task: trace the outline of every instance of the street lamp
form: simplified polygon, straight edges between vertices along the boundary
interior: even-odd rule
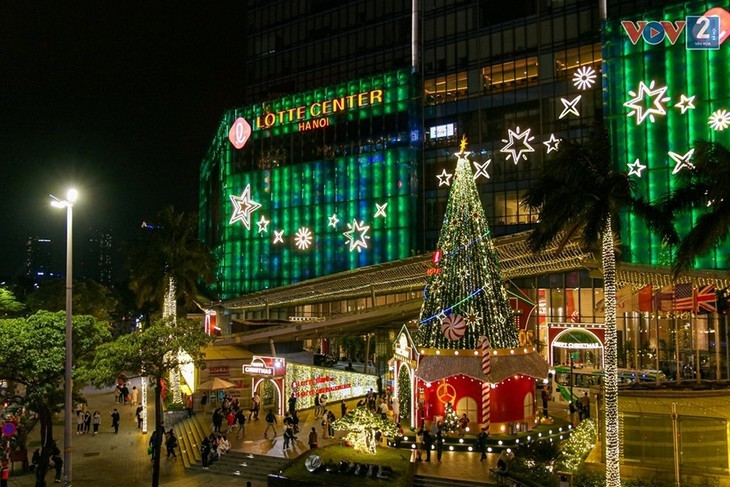
[[[72,208],[78,197],[78,192],[74,189],[70,189],[67,193],[66,199],[62,200],[52,195],[51,206],[58,208],[67,208],[67,238],[66,261],[66,314],[65,337],[65,396],[64,407],[65,411],[64,420],[65,425],[64,434],[64,486],[71,486],[72,472],[71,464],[72,420],[73,399],[72,394],[73,385],[72,380],[72,276],[72,227],[73,215]]]

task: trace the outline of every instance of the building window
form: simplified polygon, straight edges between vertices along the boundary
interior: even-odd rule
[[[573,75],[573,70],[583,66],[590,66],[600,74],[601,68],[602,56],[600,43],[590,45],[586,45],[573,48],[555,54],[555,63],[556,77],[559,79],[566,79]]]
[[[468,92],[467,76],[466,72],[457,73],[424,81],[424,91],[426,103],[432,105],[453,101],[466,97]]]
[[[486,92],[501,90],[506,91],[529,86],[536,85],[538,81],[538,58],[534,56],[526,58],[493,65],[482,69],[484,88]]]

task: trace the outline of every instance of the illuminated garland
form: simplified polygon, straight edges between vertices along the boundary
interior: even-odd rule
[[[377,390],[377,377],[369,374],[364,374],[301,364],[290,363],[287,364],[285,382],[288,389],[284,395],[289,396],[293,391],[297,397],[297,409],[306,409],[314,406],[314,393],[323,394],[327,397],[328,408],[334,407],[336,402],[365,395],[369,389]]]
[[[489,234],[488,226],[465,147],[463,141],[461,151],[456,154],[458,160],[441,231],[437,247],[444,252],[439,264],[440,271],[429,276],[424,300],[419,319],[420,324],[415,342],[421,348],[454,349],[474,349],[478,347],[479,336],[488,336],[494,348],[509,348],[518,346],[517,332],[512,319],[512,311],[503,284],[497,254]],[[472,323],[461,338],[454,340],[447,338],[442,331],[439,320],[433,319],[453,314],[466,315],[470,313],[479,315],[482,319]]]
[[[163,318],[167,318],[170,319],[172,323],[176,322],[176,283],[174,277],[168,275],[168,287],[164,298],[163,309]],[[173,404],[182,404],[182,394],[180,382],[180,372],[178,368],[170,370],[169,377],[170,389],[172,393],[172,400]]]
[[[597,429],[595,423],[590,418],[581,422],[573,432],[569,439],[565,441],[561,447],[561,453],[559,471],[575,472],[579,468],[583,461],[594,447],[597,440]]]
[[[411,391],[411,379],[407,367],[401,367],[398,378],[397,398],[399,409],[399,414],[401,421],[410,419]]]
[[[387,420],[383,420],[379,414],[372,413],[366,407],[359,407],[349,412],[343,417],[337,420],[333,424],[334,430],[347,430],[348,434],[345,436],[345,440],[351,444],[357,452],[375,455],[377,443],[375,436],[376,432],[380,431],[385,437],[394,437],[398,432],[398,428],[396,424]]]

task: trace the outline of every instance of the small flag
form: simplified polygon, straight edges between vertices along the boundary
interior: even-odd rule
[[[650,283],[639,290],[638,295],[638,307],[640,312],[653,312],[653,288]]]
[[[716,307],[717,297],[715,291],[715,285],[711,284],[703,287],[696,291],[695,297],[696,307],[696,312],[701,313],[712,313],[717,312],[717,305]]]
[[[688,283],[683,283],[681,284],[677,284],[674,289],[672,309],[674,311],[694,311],[695,309],[694,295],[693,291],[692,284]]]
[[[664,287],[656,293],[654,298],[655,304],[654,308],[658,311],[672,311],[673,288],[672,284]]]
[[[617,291],[616,296],[616,309],[618,313],[627,312],[632,312],[636,309],[635,302],[635,296],[633,290],[633,288],[630,284],[623,287]]]

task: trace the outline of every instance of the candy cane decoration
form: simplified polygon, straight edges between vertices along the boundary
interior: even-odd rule
[[[488,432],[490,426],[491,390],[491,385],[488,379],[482,383],[482,414],[483,424],[487,429]],[[489,339],[485,336],[480,337],[480,346],[482,354],[482,360],[481,364],[484,375],[488,378],[491,372],[491,349]]]

